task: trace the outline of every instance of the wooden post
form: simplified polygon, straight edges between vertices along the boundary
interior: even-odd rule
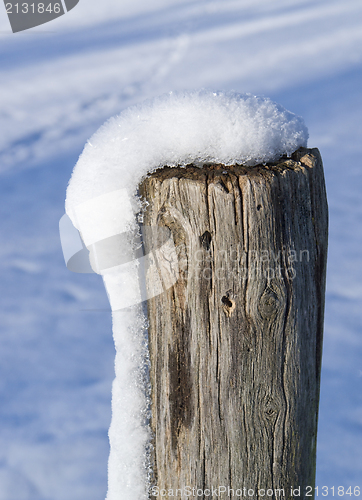
[[[149,203],[144,216],[145,225],[169,227],[176,246],[180,275],[176,284],[164,293],[148,300],[149,339],[151,374],[154,483],[159,489],[174,490],[169,498],[185,499],[186,486],[203,490],[226,486],[215,495],[202,495],[197,498],[234,498],[228,488],[245,498],[263,497],[276,498],[291,498],[291,489],[301,488],[301,499],[315,483],[316,446],[323,326],[328,224],[328,212],[322,163],[318,149],[301,149],[293,154],[291,159],[282,159],[276,163],[253,167],[216,165],[197,167],[159,169],[143,181],[139,192]],[[153,244],[146,239],[145,246]]]

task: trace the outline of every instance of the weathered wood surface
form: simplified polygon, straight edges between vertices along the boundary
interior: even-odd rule
[[[220,486],[254,489],[255,497],[244,493],[243,498],[257,498],[257,490],[284,488],[285,498],[290,498],[290,488],[301,487],[301,498],[306,487],[315,484],[316,446],[323,326],[327,243],[328,212],[322,163],[318,149],[300,149],[289,159],[283,159],[275,164],[253,167],[215,165],[211,166],[161,169],[149,176],[140,187],[141,194],[149,203],[144,216],[144,224],[169,227],[176,245],[180,275],[176,284],[164,293],[148,301],[149,341],[151,364],[153,452],[154,480],[157,487],[174,490],[188,486],[204,489]],[[267,498],[280,498],[278,492]],[[216,498],[230,498],[222,494]]]

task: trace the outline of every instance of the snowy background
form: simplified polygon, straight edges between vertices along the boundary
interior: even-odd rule
[[[362,486],[362,136],[362,3],[358,0],[237,0],[178,0],[125,0],[121,2],[83,0],[70,12],[46,25],[12,35],[4,7],[0,7],[0,185],[1,269],[0,292],[0,500],[103,500],[107,490],[108,430],[111,414],[111,384],[114,377],[114,352],[109,305],[100,275],[71,274],[65,267],[59,242],[58,223],[64,212],[65,191],[72,170],[89,136],[110,116],[139,101],[172,90],[204,87],[266,95],[304,118],[310,132],[309,147],[319,147],[324,162],[330,213],[330,229],[325,332],[317,459],[317,486]]]

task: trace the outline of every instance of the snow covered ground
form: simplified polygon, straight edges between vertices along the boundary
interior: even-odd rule
[[[0,9],[0,185],[1,265],[0,402],[0,500],[92,500],[105,498],[109,447],[107,434],[110,421],[111,384],[114,377],[114,352],[109,305],[100,276],[72,274],[65,268],[58,236],[58,219],[63,215],[65,191],[70,174],[87,139],[106,119],[132,104],[167,91],[205,87],[267,95],[304,119],[310,131],[309,147],[319,147],[324,161],[330,212],[330,231],[326,313],[317,462],[317,484],[321,486],[362,486],[362,170],[361,112],[362,106],[362,5],[360,0],[316,0],[193,0],[124,1],[117,4],[108,0],[82,0],[71,12],[48,24],[13,35],[4,8]]]

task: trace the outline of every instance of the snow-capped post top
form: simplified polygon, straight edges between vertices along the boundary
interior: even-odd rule
[[[188,92],[171,92],[127,109],[117,116],[110,118],[91,138],[87,143],[74,170],[67,192],[66,209],[74,223],[71,212],[74,207],[88,200],[111,191],[125,188],[132,197],[139,183],[145,175],[163,166],[184,166],[191,163],[201,166],[206,163],[221,163],[225,165],[241,164],[249,166],[277,160],[284,155],[289,155],[299,148],[307,145],[308,131],[302,119],[268,98],[232,92],[215,92],[203,90]]]
[[[230,166],[238,164],[252,167],[262,163],[272,162],[307,145],[308,133],[303,120],[267,98],[243,94],[203,91],[171,93],[129,108],[106,122],[87,143],[74,170],[67,191],[66,212],[81,234],[83,242],[91,254],[92,269],[102,274],[113,313],[113,332],[117,354],[115,364],[116,377],[112,390],[112,420],[109,432],[110,444],[107,500],[116,500],[122,496],[130,500],[147,499],[149,482],[148,447],[151,434],[144,421],[151,403],[148,389],[139,385],[147,371],[144,328],[148,325],[144,310],[138,303],[152,296],[156,301],[149,301],[149,309],[162,302],[161,293],[178,279],[178,260],[173,241],[166,235],[162,247],[153,248],[154,238],[144,239],[148,253],[142,264],[131,236],[138,230],[137,214],[142,206],[137,191],[142,192],[142,186],[153,180],[147,176],[160,167],[171,167],[193,165],[194,170],[208,163]],[[259,311],[259,302],[286,304],[284,295],[274,299],[274,295],[285,290],[282,286],[267,290],[265,296],[259,282],[239,280],[232,283],[232,272],[229,276],[230,284],[225,283],[225,295],[219,297],[215,290],[210,296],[203,292],[210,289],[209,284],[197,293],[201,282],[190,273],[190,280],[194,279],[192,303],[201,305],[189,308],[190,314],[182,313],[179,318],[190,318],[190,326],[182,326],[183,331],[191,332],[185,338],[195,338],[195,346],[200,331],[206,335],[203,345],[208,345],[211,329],[198,327],[200,312],[209,310],[223,321],[236,321],[234,328],[224,328],[223,338],[235,331],[242,335],[238,322],[243,315],[233,314],[233,299],[226,291],[240,289],[238,296],[254,300],[248,311]],[[190,255],[196,255],[200,248],[200,239],[207,235],[213,239],[213,245],[220,241],[216,256],[226,254],[231,235],[236,239],[234,248],[244,248],[242,224],[231,230],[224,222],[225,218],[233,222],[237,209],[230,203],[224,203],[226,212],[231,209],[230,218],[216,210],[217,216],[212,218],[213,228],[205,226],[199,207],[205,212],[206,208],[202,203],[196,203],[191,194],[199,191],[202,200],[204,184],[182,196],[185,203],[185,214],[200,222],[198,237],[187,239],[196,247],[190,249]],[[262,237],[266,247],[277,255],[280,237],[270,230],[270,211],[259,210],[262,206],[256,198],[262,188],[255,178],[239,188],[247,207],[255,207],[248,212],[247,236],[251,248],[263,248],[263,244],[255,239]],[[280,184],[284,194],[292,192],[298,198],[293,207],[304,206],[312,200],[322,200],[322,183],[308,181],[321,174],[321,163],[316,174],[313,169],[299,180],[292,175],[286,176]],[[277,233],[286,238],[282,243],[287,245],[291,234],[300,246],[306,242],[311,245],[311,255],[317,255],[314,246],[315,224],[305,224],[296,229],[298,218],[288,204],[289,216],[285,219],[290,225]],[[287,323],[290,316],[291,333],[286,338],[283,327],[278,345],[295,335],[294,324],[301,325],[301,332],[309,332],[314,324],[304,313],[295,319],[286,308],[286,320],[274,321],[285,310],[281,307],[276,313],[264,315],[272,321],[265,331],[271,331]],[[161,393],[188,395],[182,403],[183,409],[200,397],[188,398],[192,385],[185,385],[180,393],[177,388],[169,389],[169,384],[179,380],[179,374],[163,370],[170,361],[170,370],[178,370],[169,355],[160,372],[166,373],[167,389],[161,389]],[[292,359],[291,366],[299,366],[300,352],[315,359],[315,343],[298,331],[290,346],[296,346],[296,362]],[[266,357],[251,364],[260,368],[259,381],[264,381],[284,369],[285,364],[278,370],[262,372],[280,361],[278,355],[275,359]],[[176,342],[171,353],[183,353],[192,352],[182,346],[173,334],[166,321],[161,322],[166,338],[158,345],[167,345]],[[295,307],[297,313],[305,311],[304,298],[309,297],[314,305],[314,294],[305,293],[307,271],[300,273],[298,284],[304,292],[294,294],[303,301]],[[173,471],[185,472],[178,464],[174,468],[173,459],[189,452],[181,441],[180,454],[172,452],[164,462],[170,465],[171,473],[157,477],[177,478]],[[158,441],[158,448],[165,457],[164,442],[170,444],[169,436],[178,435],[181,423],[177,417],[165,419],[175,427],[166,431],[167,439]],[[229,349],[219,349],[218,354],[228,353],[228,358],[219,359],[213,352],[209,362],[194,365],[207,367],[216,361],[228,372],[230,364]],[[276,212],[276,226],[284,222],[284,205],[275,202],[270,204]],[[225,402],[223,408],[235,409],[237,416],[233,421],[236,428],[243,413],[236,402],[232,404]],[[151,218],[145,210],[143,225],[152,232],[157,225],[157,219]],[[316,277],[315,266],[310,264],[311,290],[321,289],[313,284]],[[69,260],[72,251],[83,251],[77,240],[64,257]],[[314,372],[308,372],[311,382],[301,387],[311,387],[319,381]],[[145,202],[157,204],[162,197],[154,196],[151,191]],[[257,456],[263,457],[268,449],[268,442],[261,444]],[[206,452],[202,450],[203,456],[191,462],[204,467]],[[277,194],[270,190],[265,178],[266,200]],[[305,408],[299,409],[300,402],[305,402],[298,398],[296,415],[305,415]],[[316,422],[314,412],[309,412],[312,431]],[[190,443],[201,443],[200,436],[186,440]],[[178,220],[178,212],[171,205],[170,214]],[[149,334],[152,343],[154,329],[150,320]],[[175,318],[179,314],[167,313],[164,318]],[[307,438],[307,453],[314,449]],[[177,482],[178,486],[191,483],[185,479]],[[187,426],[187,432],[193,432],[198,426]],[[193,228],[192,224],[185,216],[186,227]],[[324,241],[322,230],[318,237],[322,246]],[[323,227],[323,216],[315,223]],[[233,366],[245,366],[235,359]],[[210,430],[208,420],[201,427]],[[222,427],[210,431],[216,436]],[[162,350],[152,349],[162,358]],[[236,460],[234,470],[242,470]],[[306,361],[302,366],[317,366]],[[210,415],[204,409],[198,415]],[[283,461],[277,457],[275,461],[278,466]],[[231,477],[231,469],[222,477]],[[262,349],[263,355],[268,356],[268,349]],[[261,316],[259,316],[251,320],[256,324]],[[313,465],[308,456],[304,462]],[[229,451],[224,463],[229,464]],[[200,380],[208,380],[207,372]],[[166,190],[172,199],[173,190]],[[248,456],[242,463],[251,463]],[[211,295],[215,301],[210,309]],[[293,183],[301,187],[300,194]],[[221,325],[220,320],[214,320],[215,325]],[[219,196],[227,197],[222,189]],[[243,426],[253,427],[251,421]],[[185,367],[185,381],[189,371]],[[172,416],[172,408],[165,410]],[[264,421],[264,413],[257,421]],[[224,345],[233,345],[231,339]],[[202,478],[192,474],[186,477]],[[179,279],[181,288],[186,284]],[[243,346],[244,338],[237,341]],[[242,479],[235,476],[236,484]],[[273,388],[280,382],[276,378]],[[222,434],[220,443],[226,442]],[[215,389],[209,394],[219,394]],[[239,428],[236,435],[243,435]],[[280,401],[277,393],[274,401]],[[191,463],[186,457],[183,463]],[[282,428],[288,427],[283,420]],[[160,214],[158,209],[151,214]],[[122,254],[122,259],[113,258]],[[243,262],[238,258],[233,263]],[[235,307],[242,307],[235,301]],[[153,359],[151,366],[156,367]],[[291,474],[287,477],[299,477]]]

